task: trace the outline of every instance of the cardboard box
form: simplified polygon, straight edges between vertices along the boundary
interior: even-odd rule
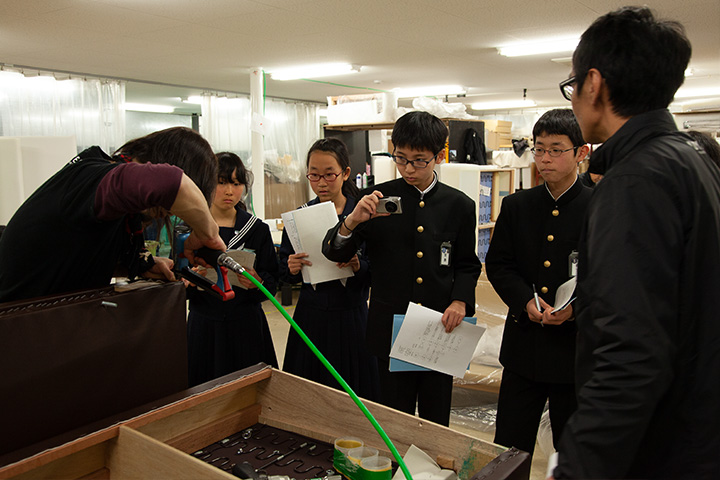
[[[486,130],[486,150],[497,150],[501,148],[512,148],[512,137],[510,133],[502,133]]]
[[[485,124],[486,129],[494,132],[510,134],[511,133],[512,123],[511,121],[499,120],[482,120]]]
[[[327,120],[329,125],[366,124],[364,123],[394,122],[398,103],[397,94],[387,92],[381,93],[335,96],[336,97],[328,97]]]

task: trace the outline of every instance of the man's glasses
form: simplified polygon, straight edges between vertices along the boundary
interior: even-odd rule
[[[566,100],[571,101],[573,95],[576,82],[576,78],[577,77],[573,76],[559,83],[559,87],[561,92],[563,96]]]
[[[316,182],[320,180],[320,178],[324,178],[327,182],[333,182],[336,180],[338,176],[342,175],[342,173],[327,173],[323,175],[315,174],[316,173],[311,173],[306,175],[307,179],[312,182]]]
[[[551,149],[535,148],[531,148],[531,152],[533,153],[536,158],[542,158],[546,153],[552,157],[558,157],[562,155],[562,154],[571,150],[575,150],[579,147],[573,147],[565,150],[559,149]]]
[[[402,156],[395,155],[391,155],[394,162],[398,165],[402,165],[404,166],[409,164],[415,168],[419,169],[426,168],[428,164],[435,160],[438,154],[435,154],[431,159],[427,160],[417,159],[412,161]]]

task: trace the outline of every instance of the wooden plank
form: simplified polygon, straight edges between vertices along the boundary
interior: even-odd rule
[[[60,446],[39,453],[14,464],[10,464],[0,468],[0,479],[13,478],[35,478],[33,477],[21,477],[22,474],[36,470],[52,472],[58,471],[73,462],[86,463],[91,464],[86,468],[93,469],[92,452],[96,451],[97,446],[116,436],[118,427],[114,426],[96,432]],[[78,474],[78,476],[90,473],[92,469]],[[89,452],[87,458],[83,452]],[[76,460],[66,460],[70,457]],[[106,448],[102,445],[101,450]],[[79,453],[77,457],[72,456]],[[42,475],[46,477],[53,475]]]
[[[260,404],[256,404],[228,416],[220,418],[203,426],[168,440],[165,443],[181,451],[188,453],[194,452],[204,447],[245,429],[257,423],[261,410]]]
[[[181,436],[225,418],[256,403],[256,385],[251,384],[242,386],[236,385],[233,389],[225,391],[225,395],[219,396],[212,395],[209,399],[204,395],[205,401],[195,404],[188,408],[182,408],[169,415],[157,419],[149,424],[143,416],[136,422],[130,421],[127,425],[155,439],[164,442]],[[178,407],[186,404],[181,402]]]
[[[388,453],[388,449],[380,436],[348,395],[343,392],[311,382],[280,371],[274,371],[270,380],[258,386],[258,400],[264,407],[259,421],[325,441],[349,434],[363,439],[365,443]],[[366,400],[365,405],[381,426],[402,456],[412,443],[434,458],[442,457],[446,463],[452,459],[461,479],[466,479],[506,449],[501,446],[454,431],[448,428],[386,407]]]
[[[79,478],[78,480],[110,480],[111,478],[109,469],[103,467],[102,469],[87,475]]]
[[[49,462],[28,462],[27,465],[23,464],[21,469],[8,468],[0,471],[0,478],[4,479],[27,480],[32,480],[53,478],[72,479],[83,477],[105,468],[105,459],[108,443],[102,442],[69,454],[63,449],[62,456],[58,456]]]
[[[176,437],[188,430],[180,424],[176,429],[159,422],[157,427],[150,425],[199,405],[209,416],[203,421],[196,421],[198,425],[213,421],[217,418],[229,415],[256,402],[254,401],[254,386],[250,390],[253,394],[251,398],[247,398],[248,392],[242,388],[271,377],[272,369],[268,367],[240,379],[229,382],[200,393],[160,407],[123,423],[134,428],[139,428],[149,424],[148,431],[153,432],[161,438],[171,438]],[[0,479],[13,478],[33,470],[53,472],[58,471],[73,454],[85,450],[92,451],[93,447],[117,436],[118,432],[117,424],[59,446],[39,453],[15,463],[0,467]],[[89,474],[94,470],[87,470],[72,478]],[[204,404],[217,398],[223,399],[205,406]],[[64,475],[54,475],[54,477],[67,477]],[[83,462],[82,458],[78,458],[78,462]]]
[[[234,476],[191,456],[181,452],[154,439],[122,425],[117,439],[109,450],[108,465],[114,479],[122,479],[126,478],[154,480],[160,478],[171,478],[175,480],[194,480],[199,478],[213,480],[238,480]]]
[[[237,401],[238,399],[233,397],[237,391],[242,390],[246,386],[251,385],[261,380],[268,378],[272,375],[272,368],[268,367],[257,372],[242,378],[231,381],[184,399],[166,405],[156,409],[149,413],[130,420],[124,423],[129,427],[138,429],[144,425],[150,424],[159,420],[176,414],[214,399],[225,397],[227,399],[220,401]],[[238,404],[238,408],[242,408],[256,402],[251,401],[243,405]],[[231,397],[226,397],[229,393]]]

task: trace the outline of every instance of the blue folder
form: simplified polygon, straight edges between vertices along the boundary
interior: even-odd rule
[[[401,360],[390,357],[389,366],[389,372],[415,371],[431,371],[431,369],[417,365]],[[405,317],[405,315],[401,315],[395,314],[393,320],[393,327],[391,344],[391,348],[395,341]],[[477,321],[476,317],[466,317],[462,320],[476,326]]]

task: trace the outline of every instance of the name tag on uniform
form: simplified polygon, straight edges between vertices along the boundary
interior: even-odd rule
[[[450,242],[444,242],[441,244],[440,261],[440,266],[450,266],[451,244]]]
[[[569,270],[568,272],[570,277],[574,277],[577,276],[578,262],[578,252],[576,251],[572,251],[568,258],[568,264]]]

